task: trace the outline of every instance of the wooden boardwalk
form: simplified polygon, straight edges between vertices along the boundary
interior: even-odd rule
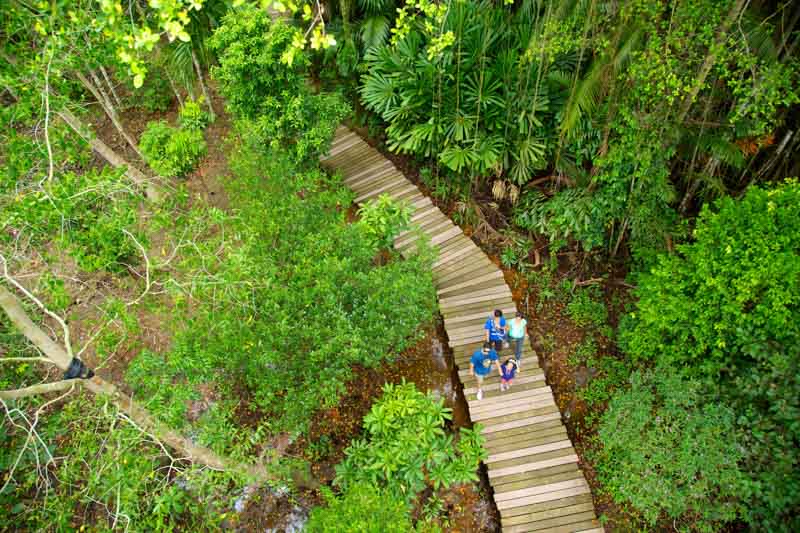
[[[503,532],[604,532],[596,518],[589,487],[578,465],[578,459],[535,353],[527,341],[523,354],[521,370],[509,392],[499,392],[499,378],[494,371],[484,386],[484,399],[477,401],[475,379],[469,376],[469,357],[483,342],[485,321],[493,309],[499,308],[512,317],[517,308],[501,271],[475,244],[387,159],[347,128],[340,126],[328,155],[322,158],[323,165],[341,171],[346,185],[355,191],[359,204],[385,194],[413,205],[412,224],[430,237],[432,244],[440,251],[432,269],[442,315],[469,408],[471,420],[482,425],[488,454],[486,464],[496,503],[500,513]],[[404,253],[411,253],[419,233],[410,231],[396,237],[395,247]]]

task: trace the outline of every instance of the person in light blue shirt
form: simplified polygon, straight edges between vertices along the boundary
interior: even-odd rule
[[[489,342],[485,342],[482,348],[475,351],[470,360],[470,375],[475,377],[477,384],[477,399],[481,400],[483,396],[482,385],[485,378],[490,374],[493,363],[496,368],[498,375],[502,376],[497,352],[493,350]]]
[[[509,337],[511,342],[514,346],[516,363],[518,368],[521,359],[526,333],[527,320],[523,318],[522,312],[517,312],[515,318],[509,321]]]

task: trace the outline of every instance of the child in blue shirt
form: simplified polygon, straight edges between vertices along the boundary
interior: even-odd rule
[[[479,401],[483,398],[482,387],[484,379],[488,376],[491,371],[492,363],[496,367],[499,374],[502,375],[498,361],[498,354],[491,347],[490,342],[485,342],[482,348],[475,351],[470,360],[470,375],[475,377],[477,384],[477,392],[476,396]]]
[[[515,359],[509,358],[503,364],[500,368],[501,374],[501,381],[500,390],[503,391],[510,390],[512,383],[517,371],[517,363]]]

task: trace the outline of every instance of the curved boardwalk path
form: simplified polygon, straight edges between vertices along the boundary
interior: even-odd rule
[[[498,376],[493,372],[484,387],[484,399],[477,402],[474,378],[469,376],[469,357],[483,341],[483,325],[491,310],[499,307],[508,315],[517,311],[500,269],[387,159],[347,128],[340,126],[328,155],[322,158],[323,165],[342,172],[345,184],[357,192],[356,202],[365,202],[384,194],[409,203],[415,208],[411,221],[431,238],[431,243],[440,250],[433,268],[440,308],[463,386],[472,421],[483,425],[488,457],[486,464],[496,503],[500,513],[503,532],[602,532],[595,514],[589,487],[578,465],[578,458],[568,437],[559,412],[535,353],[527,342],[523,355],[522,370],[510,392],[500,393]],[[395,247],[404,253],[411,253],[418,234],[407,232],[396,237]]]

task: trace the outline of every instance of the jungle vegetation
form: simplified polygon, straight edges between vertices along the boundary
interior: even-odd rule
[[[353,217],[353,194],[318,162],[343,120],[418,171],[420,181],[460,224],[478,229],[476,237],[537,292],[539,311],[551,299],[583,334],[568,363],[592,369],[594,378],[574,393],[589,406],[586,460],[596,472],[595,495],[616,505],[613,526],[640,529],[795,531],[800,528],[800,139],[799,6],[785,0],[712,0],[611,2],[598,0],[359,0],[266,2],[261,0],[54,0],[9,0],[0,4],[0,308],[0,530],[60,530],[207,531],[236,526],[236,503],[247,485],[295,495],[310,489],[322,496],[307,521],[308,531],[369,531],[378,516],[397,531],[446,529],[436,490],[476,480],[478,463],[484,458],[479,431],[449,431],[450,411],[412,383],[387,384],[362,422],[362,434],[347,445],[330,486],[319,487],[312,468],[314,448],[288,454],[281,441],[304,442],[316,415],[339,404],[357,373],[391,363],[418,340],[437,312],[429,249],[404,260],[390,248],[394,235],[408,227],[408,211],[390,202],[367,204]],[[82,358],[100,380],[62,380],[72,357]],[[556,338],[546,333],[534,341],[546,348]],[[579,257],[566,272],[559,260]]]

